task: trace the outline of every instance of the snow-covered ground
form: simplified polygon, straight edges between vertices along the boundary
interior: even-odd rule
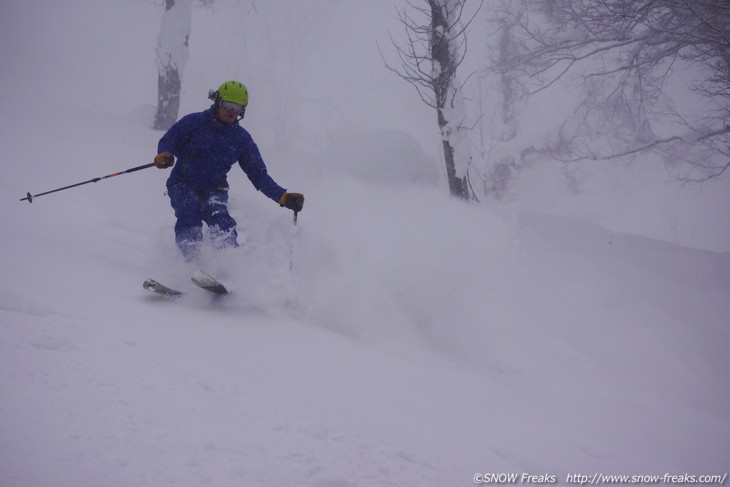
[[[242,230],[241,248],[207,256],[206,268],[234,291],[218,302],[188,282],[190,271],[179,257],[172,238],[173,214],[163,190],[167,171],[150,169],[24,202],[21,197],[150,162],[160,135],[139,122],[145,110],[122,105],[129,96],[122,78],[113,86],[100,86],[92,79],[99,65],[121,77],[125,71],[108,57],[96,62],[95,51],[120,56],[128,69],[135,49],[151,49],[154,34],[126,39],[115,24],[82,56],[78,50],[101,23],[75,23],[73,14],[57,7],[39,15],[35,34],[24,30],[37,10],[19,3],[2,16],[2,82],[0,124],[0,222],[3,227],[0,280],[0,483],[3,487],[150,486],[467,486],[478,473],[511,473],[555,476],[556,483],[566,484],[569,474],[725,475],[730,464],[730,355],[730,254],[681,246],[649,237],[665,230],[628,233],[614,229],[638,224],[581,195],[582,209],[571,208],[569,197],[536,198],[549,192],[537,183],[521,192],[534,200],[465,205],[446,196],[434,153],[391,124],[329,138],[323,150],[281,146],[262,129],[262,151],[272,174],[282,185],[307,196],[296,228],[291,214],[255,192],[238,168],[231,171],[231,209]],[[141,288],[147,276],[190,291],[179,301],[156,299]],[[142,10],[138,21],[154,31],[159,12],[139,1],[114,6],[123,20]],[[631,190],[612,179],[595,191],[631,198]],[[698,228],[726,225],[709,211],[694,213]],[[154,66],[150,52],[148,65],[130,71],[150,71],[145,101],[154,100]],[[631,213],[651,219],[665,211],[646,202]],[[189,111],[206,107],[204,95],[184,95]],[[91,19],[110,6],[81,1]],[[201,81],[193,51],[188,76]],[[433,165],[414,176],[411,170],[424,162]],[[257,136],[254,108],[248,127]],[[614,230],[597,224],[613,217]]]

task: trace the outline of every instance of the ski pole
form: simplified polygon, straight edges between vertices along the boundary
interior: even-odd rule
[[[26,200],[32,204],[33,198],[80,186],[86,184],[117,176],[133,172],[152,167],[156,164],[154,163],[143,165],[132,168],[119,172],[95,178],[89,180],[60,188],[38,194],[32,196],[30,192],[28,192],[26,198],[21,198],[20,201]]]
[[[290,265],[289,267],[290,271],[293,270],[294,262],[294,242],[297,232],[297,225],[298,211],[294,211],[293,222],[294,226],[291,233],[290,250]]]

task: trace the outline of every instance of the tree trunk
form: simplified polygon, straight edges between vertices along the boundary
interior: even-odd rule
[[[442,144],[447,175],[448,182],[451,195],[459,197],[468,201],[469,197],[467,177],[459,178],[456,172],[455,151],[448,137],[442,137]],[[442,135],[448,130],[446,121],[441,109],[437,110],[438,122]]]
[[[180,101],[181,82],[178,70],[174,67],[166,67],[162,73],[158,73],[158,96],[157,111],[155,116],[153,129],[157,130],[167,130],[174,124],[178,117]]]
[[[162,18],[156,53],[156,57],[158,72],[158,95],[157,110],[152,128],[158,130],[167,130],[174,124],[178,116],[180,101],[182,74],[188,55],[189,37],[191,28],[192,0],[165,0],[165,11]]]
[[[456,71],[459,61],[455,58],[455,54],[447,35],[453,27],[450,23],[444,0],[428,0],[431,10],[431,25],[430,48],[434,72],[438,74],[434,79],[434,91],[438,123],[441,133],[446,171],[451,195],[468,200],[469,196],[467,178],[457,176],[455,154],[451,134],[454,129],[445,115],[445,110],[450,102],[449,95],[453,95],[455,91],[454,86]]]

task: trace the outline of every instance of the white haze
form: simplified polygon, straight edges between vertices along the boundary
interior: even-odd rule
[[[400,35],[393,2],[259,1],[254,14],[246,2],[221,1],[211,10],[195,8],[180,113],[205,109],[207,90],[227,79],[241,79],[252,92],[245,124],[260,145],[271,174],[284,186],[307,196],[296,228],[289,213],[257,193],[237,167],[231,171],[231,211],[241,227],[243,248],[207,256],[207,268],[234,291],[221,303],[192,287],[173,241],[173,215],[163,188],[167,172],[150,169],[23,202],[19,198],[150,162],[161,134],[149,129],[156,93],[154,50],[162,7],[146,1],[31,0],[0,5],[0,185],[2,236],[0,299],[0,485],[9,487],[144,486],[473,486],[475,473],[547,474],[563,485],[571,474],[724,475],[730,462],[730,416],[728,412],[730,269],[727,179],[698,190],[669,183],[660,166],[586,166],[578,172],[583,191],[571,193],[558,165],[546,161],[523,175],[506,201],[466,205],[447,196],[434,113],[422,105],[412,88],[384,68],[375,41],[388,51],[388,32]],[[558,97],[535,106],[523,124],[522,138],[541,137],[562,103]],[[190,292],[178,303],[152,299],[140,285],[149,276]]]

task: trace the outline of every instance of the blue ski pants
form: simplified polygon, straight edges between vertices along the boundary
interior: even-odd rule
[[[203,223],[207,224],[209,231],[209,236],[216,248],[237,247],[237,238],[236,221],[229,215],[227,207],[228,199],[227,189],[209,188],[202,188],[186,183],[178,183],[168,189],[168,195],[176,216],[175,233],[176,242],[186,261],[194,261],[199,258],[203,240]]]

